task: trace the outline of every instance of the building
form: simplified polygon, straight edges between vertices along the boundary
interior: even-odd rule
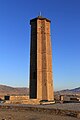
[[[80,102],[80,96],[78,95],[74,95],[76,94],[72,95],[60,95],[60,101],[64,102],[62,103],[67,103],[68,102],[69,103]]]
[[[50,29],[50,22],[52,22],[48,19],[41,16],[39,16],[35,18],[31,20],[30,19],[31,31],[31,38],[30,55],[30,99],[46,100],[51,101],[49,100],[54,100],[53,85],[52,68],[52,50],[51,46]]]

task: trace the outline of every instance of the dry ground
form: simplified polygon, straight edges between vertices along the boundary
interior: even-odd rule
[[[44,113],[36,112],[28,111],[24,111],[10,110],[0,110],[0,120],[79,120],[79,119],[72,117],[64,116],[52,115]]]

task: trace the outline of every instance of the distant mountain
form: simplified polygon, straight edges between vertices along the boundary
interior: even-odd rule
[[[62,91],[56,91],[55,94],[64,94],[62,95],[66,94],[68,95],[69,94],[80,94],[80,87],[72,89],[70,89],[60,90]]]
[[[29,89],[26,87],[12,87],[4,85],[0,85],[0,95],[28,95],[29,93]]]
[[[29,88],[25,87],[12,87],[4,85],[0,85],[0,95],[29,95]],[[55,92],[56,95],[60,95],[63,94],[61,95],[70,94],[80,94],[80,87],[72,89],[69,89],[58,91]]]
[[[80,87],[73,89],[69,90],[75,92],[80,92]]]

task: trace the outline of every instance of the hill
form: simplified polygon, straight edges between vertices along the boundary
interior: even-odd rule
[[[80,87],[73,89],[69,90],[75,92],[80,92]]]
[[[19,88],[15,87],[12,87],[4,85],[0,85],[0,95],[6,95],[6,94],[10,95],[14,94],[15,95],[28,95],[29,93],[29,89],[26,87],[17,87]]]
[[[80,87],[72,89],[67,89],[59,91],[56,91],[55,94],[65,95],[76,94],[80,94]]]
[[[0,85],[0,95],[4,95],[9,94],[10,95],[14,94],[15,95],[28,95],[29,93],[29,88],[25,87],[12,87],[4,85]],[[57,94],[61,95],[62,93],[62,95],[66,94],[64,95],[68,94],[66,95],[73,94],[80,94],[80,87],[72,89],[60,90],[62,91],[56,91],[55,94]]]

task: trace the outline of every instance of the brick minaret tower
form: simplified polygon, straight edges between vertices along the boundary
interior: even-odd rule
[[[46,18],[44,18],[40,16],[38,16],[38,17],[31,20],[30,19],[31,31],[31,38],[30,55],[30,99],[47,100],[54,100],[53,89],[52,71],[52,50],[51,46],[50,29],[50,20]]]

